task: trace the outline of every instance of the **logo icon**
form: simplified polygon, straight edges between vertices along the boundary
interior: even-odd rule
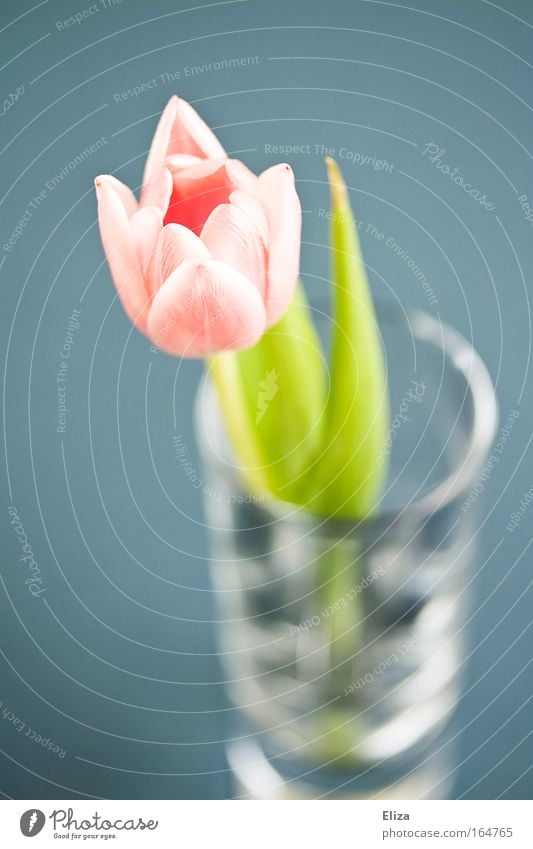
[[[33,837],[40,833],[45,824],[46,818],[44,813],[37,809],[30,809],[23,813],[20,819],[20,829],[23,835],[27,837]]]
[[[277,383],[278,375],[275,369],[273,369],[266,373],[266,378],[259,382],[259,390],[257,402],[256,423],[257,426],[259,424],[266,412],[270,403],[278,392],[278,387]]]

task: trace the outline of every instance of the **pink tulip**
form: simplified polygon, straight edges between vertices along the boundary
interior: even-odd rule
[[[251,346],[283,315],[293,296],[298,274],[301,221],[301,211],[291,168],[285,164],[273,166],[257,177],[242,162],[229,158],[212,132],[189,104],[174,95],[160,118],[146,163],[140,203],[129,188],[109,174],[96,178],[100,234],[115,284],[129,319],[159,347],[174,355],[201,357],[227,349],[239,349]]]

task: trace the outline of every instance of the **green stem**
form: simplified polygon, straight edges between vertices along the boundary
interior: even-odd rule
[[[208,374],[216,389],[223,420],[236,456],[242,465],[242,476],[251,491],[259,493],[269,491],[272,483],[268,474],[268,465],[266,461],[265,447],[261,442],[256,428],[252,426],[237,353],[230,351],[218,355],[210,361]]]
[[[303,290],[300,286],[290,306],[280,321],[266,332],[256,345],[244,351],[223,353],[211,360],[209,373],[217,391],[225,426],[235,453],[242,464],[244,480],[254,491],[267,491],[284,501],[298,501],[299,492],[305,491],[305,479],[310,460],[318,450],[322,440],[322,426],[325,403],[326,368],[321,346]]]

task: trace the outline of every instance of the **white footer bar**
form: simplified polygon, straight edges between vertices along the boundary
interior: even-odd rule
[[[325,800],[285,801],[159,801],[155,800],[77,801],[31,801],[5,801],[0,804],[0,845],[7,847],[28,846],[28,838],[36,837],[35,847],[61,846],[67,844],[127,847],[231,847],[235,849],[275,849],[292,846],[325,847],[339,846],[360,849],[382,846],[436,847],[514,847],[521,849],[533,848],[532,803],[528,801],[329,801]]]

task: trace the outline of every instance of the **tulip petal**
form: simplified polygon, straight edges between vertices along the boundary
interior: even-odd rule
[[[175,180],[179,171],[179,176],[191,180],[202,180],[210,177],[217,172],[225,168],[230,160],[224,157],[207,160],[196,157],[178,155],[167,157],[166,164]]]
[[[168,102],[160,118],[155,132],[152,141],[145,166],[143,178],[143,185],[149,182],[157,168],[163,164],[165,158],[169,152],[169,144],[178,107],[178,98],[174,95]]]
[[[158,237],[163,228],[162,221],[162,212],[157,206],[145,206],[133,215],[129,221],[130,227],[130,237],[143,273],[145,280],[148,270],[156,245]]]
[[[165,157],[165,166],[171,170],[171,172],[203,162],[205,162],[205,160],[199,157],[186,154],[175,154]]]
[[[229,348],[239,349],[251,346],[260,338],[265,328],[266,316],[261,298],[254,286],[242,275],[222,263],[212,260],[205,263],[187,259],[167,279],[154,298],[148,319],[148,329],[154,344],[171,354],[188,357],[204,357]]]
[[[269,326],[276,322],[287,308],[293,296],[298,277],[301,224],[301,209],[299,199],[295,189],[292,169],[286,164],[272,166],[259,176],[260,196],[266,207],[270,234],[270,244],[268,268],[268,283],[265,304]]]
[[[147,159],[144,173],[143,184],[150,180],[156,168],[162,164],[166,156],[176,154],[186,154],[203,158],[216,158],[226,156],[225,152],[213,133],[196,112],[192,106],[174,95],[167,104],[158,123]]]
[[[253,192],[258,190],[258,178],[249,171],[244,164],[236,160],[216,159],[217,160],[201,161],[194,165],[173,172],[174,188],[168,211],[165,217],[165,223],[180,223],[199,234],[211,213],[218,205],[227,203],[232,192],[237,189]]]
[[[259,229],[243,210],[232,204],[221,204],[211,213],[201,233],[201,240],[207,247],[213,258],[222,262],[235,269],[252,281],[263,298],[265,293],[267,282],[266,268],[267,262],[266,246],[260,235]],[[267,227],[266,219],[263,214],[264,221],[263,230]]]
[[[167,224],[160,232],[147,277],[147,284],[150,295],[154,297],[160,287],[181,264],[187,260],[209,261],[212,257],[203,242],[191,231],[179,224]]]
[[[116,191],[114,182],[104,176],[95,180],[98,202],[98,215],[100,234],[113,279],[123,306],[130,319],[142,332],[146,332],[147,315],[149,303],[140,262],[136,252],[132,237],[130,224],[123,201]]]
[[[117,194],[123,205],[128,218],[139,209],[139,203],[130,188],[115,177],[111,175],[102,175],[96,179],[103,184],[104,182]]]
[[[173,187],[172,175],[166,167],[161,166],[155,169],[151,178],[142,188],[140,206],[143,207],[151,205],[158,207],[164,215],[167,212]]]
[[[242,190],[236,190],[230,196],[230,203],[243,211],[248,218],[252,221],[266,246],[269,241],[269,229],[264,206],[253,194]]]
[[[179,99],[178,114],[176,123],[179,127],[182,136],[175,132],[174,137],[171,141],[171,149],[168,153],[188,153],[205,158],[218,158],[226,155],[225,151],[215,135],[195,110],[187,101]],[[185,135],[185,144],[182,142]]]

